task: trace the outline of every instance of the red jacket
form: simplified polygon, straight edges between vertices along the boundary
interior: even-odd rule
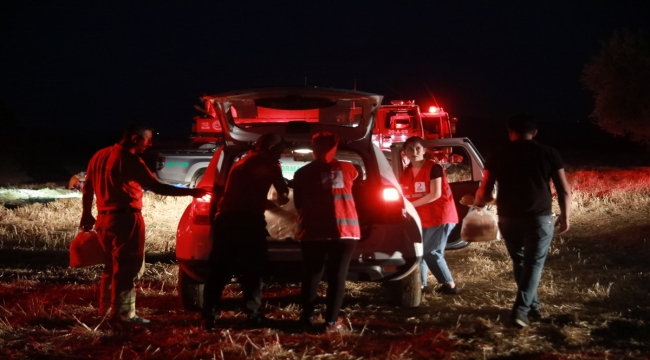
[[[359,173],[351,163],[334,160],[329,163],[314,161],[300,169],[294,174],[294,204],[299,211],[296,238],[301,240],[354,239],[360,239],[360,230],[358,217],[352,193],[353,181]]]
[[[423,228],[437,226],[449,223],[458,223],[458,217],[452,193],[445,174],[444,168],[442,168],[441,187],[441,197],[429,203],[416,207]],[[404,195],[411,202],[426,195],[431,191],[430,186],[430,174],[433,166],[441,166],[430,160],[426,160],[415,178],[413,175],[412,166],[407,167],[406,171],[402,175],[400,181]]]

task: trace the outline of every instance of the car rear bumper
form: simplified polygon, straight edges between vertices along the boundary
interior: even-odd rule
[[[375,281],[398,280],[404,277],[414,270],[421,260],[421,256],[409,258],[397,257],[381,259],[364,259],[361,257],[355,258],[350,264],[347,277],[348,281]],[[301,257],[296,260],[269,261],[267,274],[264,274],[268,277],[274,277],[291,278],[301,280],[302,268]],[[210,264],[208,260],[200,260],[176,259],[181,270],[198,282],[206,282],[208,277]]]

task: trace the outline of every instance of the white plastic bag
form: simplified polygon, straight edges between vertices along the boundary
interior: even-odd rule
[[[461,238],[466,241],[471,242],[483,242],[497,240],[498,238],[498,225],[496,216],[488,210],[471,207],[469,212],[463,220],[461,231]]]
[[[104,252],[99,242],[98,236],[95,231],[82,231],[79,232],[70,245],[70,267],[74,268],[77,267],[82,267],[96,265],[104,263]]]
[[[291,188],[288,195],[289,199],[289,202],[281,207],[277,203],[277,193],[274,187],[271,185],[267,198],[274,206],[266,210],[265,215],[265,219],[267,223],[267,230],[270,236],[267,240],[272,241],[284,241],[289,238],[294,240],[297,227],[297,219],[298,215],[293,202],[293,191]]]

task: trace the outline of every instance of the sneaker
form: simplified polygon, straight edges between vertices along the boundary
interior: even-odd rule
[[[115,319],[119,322],[127,324],[138,325],[147,325],[151,323],[151,320],[137,316],[134,316],[130,318],[128,318],[124,316],[119,316]]]
[[[511,320],[513,325],[521,329],[530,326],[530,322],[528,317],[526,315],[518,314],[520,313],[516,313],[512,315]]]
[[[531,309],[528,313],[527,315],[528,319],[531,323],[534,322],[538,322],[542,320],[542,316],[540,310],[538,309]]]
[[[272,321],[263,315],[260,314],[258,315],[251,316],[249,315],[246,320],[246,325],[247,327],[256,328],[261,328],[270,327]]]
[[[325,326],[325,333],[330,334],[341,333],[345,332],[349,330],[348,326],[340,319],[339,318],[336,322],[332,323],[328,322]]]
[[[219,318],[219,315],[215,314],[210,314],[212,315],[205,315],[204,317],[204,321],[203,328],[208,331],[213,330],[216,328],[216,323]]]
[[[422,294],[430,294],[434,292],[434,287],[427,285],[423,286],[422,285],[421,290]]]
[[[434,291],[437,293],[447,295],[456,295],[460,294],[460,289],[456,286],[452,288],[445,284],[444,284],[440,286]]]
[[[311,331],[315,330],[316,326],[316,322],[314,316],[301,316],[300,320],[299,321],[299,326],[302,331]]]

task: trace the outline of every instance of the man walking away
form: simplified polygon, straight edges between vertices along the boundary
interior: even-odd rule
[[[204,288],[204,306],[203,315],[206,330],[213,329],[220,313],[221,298],[224,288],[236,273],[242,287],[244,306],[243,310],[247,315],[247,324],[254,327],[265,326],[268,322],[260,312],[262,296],[262,278],[266,265],[268,252],[266,222],[264,216],[270,185],[274,186],[278,195],[278,202],[281,206],[287,203],[289,190],[283,178],[279,161],[284,147],[284,140],[278,134],[264,134],[257,140],[255,149],[234,165],[230,171],[226,184],[223,196],[219,202],[213,225],[213,249],[209,258],[211,268],[209,278]]]
[[[560,213],[556,221],[559,234],[566,232],[570,226],[571,190],[566,178],[561,157],[555,149],[540,144],[533,140],[537,133],[537,127],[534,121],[523,113],[508,120],[508,133],[511,141],[487,161],[481,186],[476,193],[474,206],[483,207],[492,199],[492,194],[496,181],[498,185],[497,207],[499,218],[499,227],[513,264],[513,271],[517,287],[517,295],[512,309],[511,318],[514,325],[520,327],[530,326],[530,321],[537,321],[541,318],[540,303],[537,292],[543,267],[553,235],[554,229],[552,215],[552,197],[549,181],[552,180],[557,192]]]
[[[152,144],[152,127],[135,124],[126,128],[119,143],[98,151],[91,159],[87,169],[82,199],[83,207],[80,226],[89,231],[94,225],[104,252],[105,264],[101,279],[99,315],[110,315],[110,319],[133,324],[149,324],[150,320],[137,316],[135,310],[135,282],[142,274],[144,267],[145,224],[141,212],[142,208],[143,188],[161,195],[203,197],[209,193],[203,189],[179,188],[159,182],[139,156]],[[98,213],[97,220],[92,216],[92,205],[95,196]]]

